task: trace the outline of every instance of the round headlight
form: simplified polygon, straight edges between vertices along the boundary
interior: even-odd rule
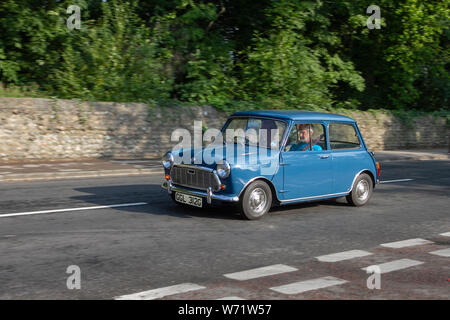
[[[165,169],[170,169],[172,166],[174,162],[174,158],[172,154],[169,152],[168,152],[163,156],[162,161],[162,163]]]
[[[223,179],[228,177],[230,175],[231,169],[231,168],[229,164],[226,160],[224,160],[217,163],[216,170],[219,177]]]

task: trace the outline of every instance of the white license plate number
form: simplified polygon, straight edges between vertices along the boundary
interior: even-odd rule
[[[202,198],[200,197],[192,196],[187,194],[179,193],[181,192],[176,192],[175,196],[175,200],[178,202],[201,208],[202,206]]]

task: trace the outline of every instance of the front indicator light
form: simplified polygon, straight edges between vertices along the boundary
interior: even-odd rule
[[[224,185],[220,185],[220,189],[223,190],[227,189],[226,188],[226,186]]]
[[[166,180],[170,180],[170,176],[167,174],[166,173],[165,178]]]

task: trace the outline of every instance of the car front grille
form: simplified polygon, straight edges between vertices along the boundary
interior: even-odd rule
[[[220,189],[219,182],[214,173],[210,170],[197,167],[178,166],[174,166],[171,171],[171,178],[173,183],[176,184],[196,189],[207,190],[210,186],[214,192]]]

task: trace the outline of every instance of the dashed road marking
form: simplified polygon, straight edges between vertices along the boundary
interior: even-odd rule
[[[401,260],[397,260],[385,263],[374,265],[368,267],[362,268],[362,270],[367,271],[367,269],[373,266],[376,266],[380,268],[380,273],[386,273],[395,271],[415,266],[423,264],[424,262],[408,259],[399,259]]]
[[[225,297],[217,299],[215,300],[246,300],[242,298],[237,296],[228,296],[226,297]]]
[[[365,256],[372,255],[372,253],[366,251],[360,250],[351,250],[349,251],[341,252],[337,253],[320,256],[316,257],[316,259],[322,262],[336,262]]]
[[[430,252],[429,253],[431,254],[440,256],[445,257],[450,257],[450,248],[446,248],[448,249],[443,249]]]
[[[445,232],[447,233],[442,233],[439,235],[443,236],[450,237],[450,232]]]
[[[161,298],[172,295],[194,291],[199,290],[207,288],[196,284],[188,283],[181,284],[160,288],[141,292],[127,295],[120,296],[113,298],[116,300],[151,300]]]
[[[285,265],[279,264],[274,265],[253,269],[234,273],[224,274],[225,277],[236,280],[240,280],[240,281],[253,279],[268,276],[289,272],[297,271],[298,269]]]
[[[388,243],[381,244],[381,246],[385,247],[394,248],[401,248],[413,246],[428,244],[432,244],[433,242],[428,240],[417,238],[415,239],[411,239],[400,241]]]
[[[316,279],[309,280],[297,282],[280,286],[269,288],[272,290],[281,293],[289,295],[293,294],[297,294],[305,292],[343,284],[348,282],[348,281],[333,277],[329,276],[328,277],[324,277]]]
[[[0,218],[11,217],[20,216],[33,215],[42,214],[53,213],[68,212],[73,211],[92,210],[110,208],[126,207],[135,206],[146,205],[149,203],[144,202],[141,202],[137,203],[131,203],[121,204],[107,205],[90,207],[70,208],[62,209],[48,210],[42,211],[24,212],[18,213],[4,214],[0,214]]]

